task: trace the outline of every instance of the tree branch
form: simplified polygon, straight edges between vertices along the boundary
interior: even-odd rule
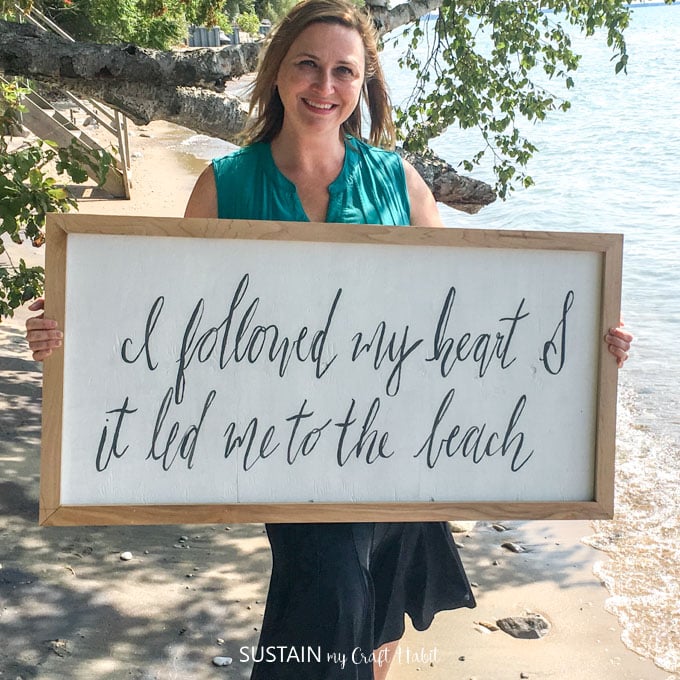
[[[391,9],[381,6],[373,6],[371,0],[366,1],[370,7],[376,27],[381,35],[392,31],[401,26],[417,20],[422,16],[439,9],[443,0],[410,0],[410,2],[402,3]]]

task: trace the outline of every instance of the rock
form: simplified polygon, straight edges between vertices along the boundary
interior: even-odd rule
[[[520,679],[524,680],[528,680],[529,679],[529,675],[523,672],[521,672],[520,675]]]
[[[231,657],[223,656],[217,656],[212,659],[213,665],[220,667],[227,666],[231,664],[233,660]]]
[[[512,617],[497,620],[496,625],[504,632],[513,637],[523,639],[538,639],[544,637],[550,631],[550,625],[548,621],[539,614],[528,614],[524,616]]]
[[[526,552],[526,549],[522,546],[518,544],[511,542],[505,542],[501,544],[501,547],[511,552],[516,553],[521,553]]]
[[[495,523],[491,525],[493,529],[497,531],[498,532],[503,532],[508,530],[508,528],[503,525],[499,523]]]
[[[54,640],[48,640],[47,643],[48,648],[52,651],[58,656],[62,658],[71,655],[71,645],[70,641],[63,639],[56,639]]]
[[[216,644],[219,646],[220,646],[224,645],[225,641],[225,640],[221,638],[217,638],[216,640]]]
[[[120,559],[123,561],[129,561],[133,559],[133,554],[129,551],[125,551],[121,553],[120,554]]]
[[[136,151],[131,154],[132,158],[143,158],[144,156],[144,154],[142,152]]]
[[[449,527],[453,533],[466,533],[472,531],[476,525],[476,521],[449,521]]]

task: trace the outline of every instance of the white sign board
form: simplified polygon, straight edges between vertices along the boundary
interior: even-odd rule
[[[527,234],[393,228],[212,221],[209,235],[202,220],[110,220],[80,216],[59,219],[67,247],[63,260],[65,345],[58,373],[60,436],[57,499],[52,503],[50,523],[92,522],[207,521],[248,517],[247,508],[257,509],[252,520],[307,521],[392,518],[439,518],[443,513],[502,514],[499,505],[524,516],[607,512],[598,496],[598,460],[602,464],[602,374],[614,360],[603,355],[605,259],[602,248],[563,246],[569,235],[539,238],[540,247],[531,247]],[[618,237],[588,237],[588,242],[620,243]],[[618,318],[618,299],[608,314]]]

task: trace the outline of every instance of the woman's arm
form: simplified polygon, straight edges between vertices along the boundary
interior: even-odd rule
[[[201,174],[196,182],[186,207],[184,217],[191,217],[214,218],[218,217],[217,208],[217,194],[216,187],[212,165],[209,165]]]
[[[405,172],[407,188],[411,207],[410,224],[414,226],[433,227],[442,227],[444,226],[439,213],[434,196],[420,175],[408,161],[402,159]]]

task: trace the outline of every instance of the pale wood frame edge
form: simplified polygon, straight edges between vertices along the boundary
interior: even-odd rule
[[[43,362],[42,440],[41,445],[39,510],[39,524],[46,525],[59,509],[60,502],[62,426],[63,400],[64,356],[63,351],[56,351]],[[47,218],[46,231],[46,251],[45,268],[46,290],[50,291],[45,301],[45,316],[59,321],[60,328],[64,329],[65,315],[66,261],[67,239],[66,225],[59,215],[49,214]]]
[[[605,513],[607,518],[613,517],[615,497],[616,416],[617,398],[617,377],[618,367],[602,341],[598,373],[596,456],[596,467],[594,496],[595,500]],[[619,325],[621,318],[622,266],[623,253],[623,235],[610,239],[610,244],[602,253],[602,270],[601,337],[603,341],[608,329]]]
[[[499,519],[509,520],[518,519],[570,520],[577,519],[604,519],[610,516],[597,502],[549,502],[531,503],[482,502],[478,503],[431,503],[291,504],[155,505],[61,506],[47,518],[44,524],[57,526],[131,524],[139,525],[231,523],[265,522],[270,523],[293,522],[306,522],[429,521]],[[309,518],[310,510],[314,512],[314,518]]]

